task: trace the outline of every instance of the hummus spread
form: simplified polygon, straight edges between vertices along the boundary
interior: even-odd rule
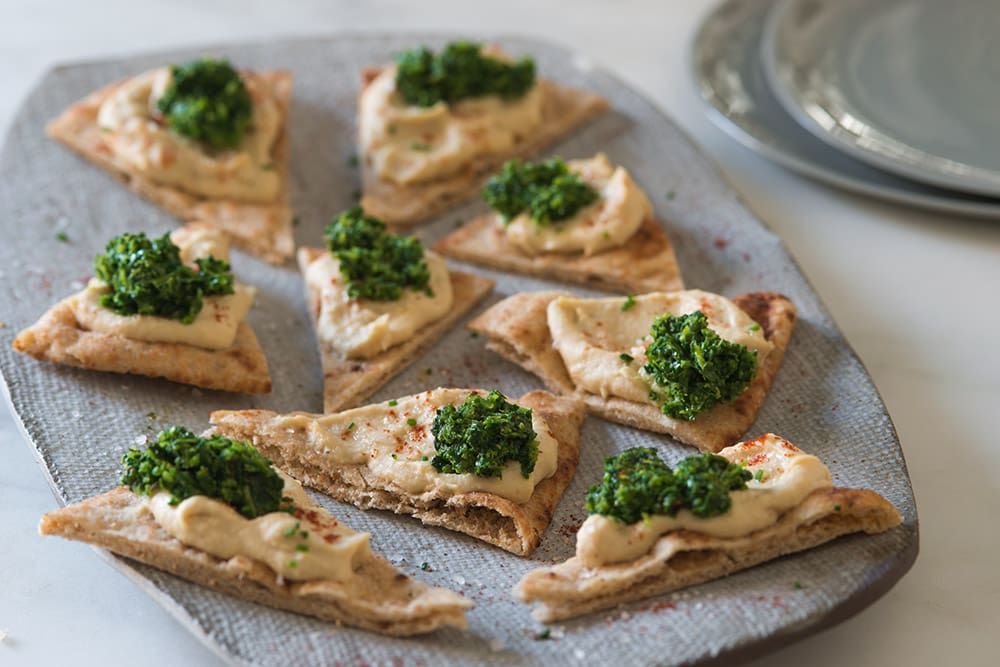
[[[592,204],[581,209],[569,219],[545,226],[538,225],[527,212],[522,212],[505,226],[507,239],[525,253],[532,256],[547,252],[564,253],[582,253],[586,256],[623,245],[635,234],[645,220],[652,218],[653,208],[647,196],[633,180],[626,169],[612,165],[605,154],[601,153],[589,159],[568,161],[568,168],[599,193],[599,198]]]
[[[797,506],[816,490],[832,488],[830,472],[819,459],[805,453],[787,441],[773,434],[768,435],[721,450],[720,455],[735,463],[742,463],[756,476],[747,483],[747,489],[731,492],[732,505],[726,514],[708,518],[697,517],[687,510],[681,510],[676,517],[655,515],[633,524],[624,524],[612,518],[594,514],[589,516],[578,532],[576,554],[586,566],[591,567],[634,560],[649,552],[658,539],[671,531],[685,529],[718,538],[739,538],[773,525],[782,514]]]
[[[726,298],[699,290],[666,293],[652,293],[635,297],[633,305],[623,312],[624,297],[594,299],[563,297],[554,300],[548,305],[547,318],[555,349],[559,352],[570,376],[578,387],[603,397],[615,396],[639,403],[649,402],[650,389],[664,393],[642,369],[646,361],[646,349],[651,341],[650,332],[654,318],[667,313],[677,316],[699,311],[705,314],[709,327],[725,340],[745,346],[757,352],[758,365],[762,363],[773,346],[764,336],[762,330],[747,314]],[[631,363],[624,362],[621,357],[623,353],[635,358]]]
[[[228,349],[232,346],[239,326],[251,309],[257,288],[234,282],[234,294],[204,297],[202,308],[192,323],[186,324],[174,319],[144,315],[121,315],[100,304],[101,297],[110,292],[110,286],[93,277],[86,288],[68,299],[79,326],[90,331],[118,335],[135,340],[166,343],[179,343],[212,350]],[[220,233],[214,230],[181,228],[172,235],[174,242],[180,245],[182,261],[193,265],[195,258],[211,256],[228,261],[228,243]]]
[[[394,301],[377,301],[348,296],[347,281],[340,272],[338,260],[328,252],[309,265],[305,273],[305,281],[311,290],[318,290],[320,295],[320,311],[317,318],[317,332],[319,339],[347,358],[370,358],[391,347],[407,340],[422,327],[443,317],[452,309],[453,297],[451,281],[446,263],[439,255],[425,250],[425,258],[430,274],[429,287],[433,295],[428,295],[422,290],[403,289],[402,297]]]
[[[365,464],[373,476],[411,495],[442,492],[453,494],[481,491],[495,494],[522,505],[529,500],[537,484],[553,475],[557,470],[558,444],[544,420],[532,410],[532,424],[538,443],[538,455],[534,469],[527,479],[522,474],[520,464],[512,461],[503,469],[501,477],[482,477],[472,474],[440,473],[430,464],[436,452],[434,437],[431,432],[437,408],[447,405],[461,405],[475,390],[439,388],[399,399],[392,406],[385,403],[366,406],[331,415],[318,416],[296,414],[279,417],[279,428],[306,432],[313,451],[300,453],[316,466]]]
[[[155,104],[169,86],[171,79],[170,68],[165,67],[141,74],[120,84],[99,107],[97,121],[116,162],[132,173],[137,173],[156,182],[176,187],[192,194],[212,198],[229,198],[254,202],[274,202],[280,194],[281,180],[272,163],[272,150],[282,128],[282,111],[268,88],[251,77],[243,78],[253,103],[253,116],[240,145],[233,149],[213,150],[194,140],[171,131],[158,115]]]
[[[396,66],[385,68],[362,92],[359,102],[359,141],[367,164],[379,179],[405,185],[445,178],[461,171],[480,158],[510,155],[527,136],[535,132],[542,123],[543,92],[537,82],[523,97],[507,100],[495,95],[465,99],[450,105],[442,101],[429,107],[409,106],[395,88]],[[492,57],[506,57],[490,51]]]
[[[294,514],[279,511],[248,519],[224,502],[205,496],[192,496],[175,505],[170,505],[171,494],[161,491],[145,501],[157,522],[166,532],[181,542],[222,559],[243,556],[265,564],[281,577],[295,581],[320,580],[343,580],[353,575],[354,571],[371,552],[369,545],[370,533],[358,533],[337,521],[307,496],[299,483],[282,474],[285,484],[283,495],[292,498],[296,509]]]

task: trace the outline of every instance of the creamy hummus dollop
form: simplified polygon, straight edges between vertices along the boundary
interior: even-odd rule
[[[317,332],[320,339],[347,358],[369,358],[406,340],[423,327],[444,317],[452,308],[453,294],[449,272],[445,261],[434,252],[425,251],[425,258],[430,274],[428,286],[433,294],[404,287],[402,297],[393,301],[379,301],[350,297],[347,290],[347,281],[340,272],[338,260],[328,252],[308,265],[304,279],[311,289],[320,291],[320,311],[317,318]]]
[[[129,171],[138,173],[156,182],[173,186],[195,195],[214,198],[229,198],[254,202],[273,202],[280,194],[281,182],[272,160],[273,147],[279,136],[283,123],[281,108],[269,89],[251,77],[243,77],[253,103],[251,122],[239,147],[227,150],[212,150],[197,141],[175,133],[158,117],[155,104],[170,85],[171,73],[169,66],[139,74],[119,85],[100,106],[97,121],[115,160]]]
[[[468,389],[439,388],[399,399],[392,405],[384,402],[330,415],[293,414],[278,417],[278,428],[306,432],[312,451],[299,454],[318,466],[365,464],[373,476],[391,483],[411,495],[444,492],[452,494],[480,491],[492,493],[520,504],[526,503],[539,483],[555,474],[558,460],[558,444],[545,420],[532,410],[532,426],[538,442],[538,454],[534,469],[527,478],[523,477],[519,463],[509,461],[499,477],[482,477],[472,474],[440,473],[431,464],[435,451],[435,440],[431,430],[437,409],[446,405],[460,405],[474,392]]]
[[[807,454],[779,436],[768,434],[757,439],[737,444],[718,452],[733,463],[743,463],[754,476],[747,484],[747,489],[731,492],[732,505],[726,513],[710,518],[697,517],[687,510],[680,510],[676,517],[655,515],[646,520],[631,524],[625,524],[613,518],[591,514],[578,531],[576,555],[588,568],[635,560],[649,552],[660,537],[672,531],[684,529],[719,538],[739,538],[775,524],[782,514],[797,506],[815,491],[833,487],[829,471],[817,457]]]
[[[233,294],[204,297],[202,309],[190,325],[168,318],[144,315],[121,315],[100,304],[101,297],[110,292],[110,286],[93,277],[85,289],[69,297],[68,301],[78,323],[84,329],[148,342],[177,343],[213,350],[229,349],[234,342],[239,326],[251,308],[256,294],[256,288],[235,282]],[[182,262],[193,266],[195,259],[211,256],[228,261],[229,255],[228,239],[218,230],[188,226],[174,231],[170,237],[180,247]]]
[[[645,220],[653,217],[653,208],[647,196],[631,177],[625,168],[613,165],[602,152],[591,158],[569,161],[566,166],[600,194],[598,199],[569,218],[550,225],[541,226],[532,220],[528,212],[522,212],[505,226],[505,232],[509,241],[527,254],[536,255],[547,252],[564,253],[582,253],[586,256],[624,245],[636,232]]]
[[[283,495],[292,498],[296,510],[293,514],[278,511],[249,520],[223,501],[205,496],[192,496],[175,505],[170,504],[171,494],[162,491],[145,500],[146,506],[163,529],[179,541],[222,559],[243,556],[265,564],[285,579],[296,581],[319,580],[343,580],[353,575],[354,571],[371,552],[368,533],[359,533],[337,521],[307,496],[299,483],[280,473],[285,483]]]
[[[429,107],[409,106],[395,89],[397,66],[388,66],[371,82],[360,95],[358,120],[360,147],[370,168],[379,179],[405,185],[445,178],[461,171],[480,158],[511,154],[516,146],[540,127],[543,119],[543,91],[538,82],[523,96],[509,101],[495,95],[466,99],[450,105],[442,101]],[[489,51],[490,57],[507,57],[499,51]]]
[[[651,388],[663,395],[662,391],[643,370],[653,319],[667,313],[677,316],[699,311],[705,314],[709,327],[725,340],[756,350],[758,366],[774,346],[764,337],[761,327],[731,301],[721,296],[699,290],[688,290],[668,293],[651,293],[635,297],[633,305],[623,311],[624,297],[592,299],[573,297],[559,297],[548,305],[547,319],[554,346],[559,353],[574,383],[580,388],[603,397],[615,396],[639,403],[648,403]],[[621,357],[623,353],[635,358],[631,363],[624,362]]]

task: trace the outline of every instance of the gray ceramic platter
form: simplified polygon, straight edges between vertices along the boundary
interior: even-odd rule
[[[904,525],[878,536],[853,536],[707,585],[557,626],[548,642],[534,639],[539,627],[508,591],[529,568],[572,556],[586,488],[599,478],[603,457],[634,445],[658,446],[671,461],[691,452],[668,439],[588,418],[583,427],[581,463],[536,554],[525,560],[469,538],[382,512],[363,512],[319,497],[319,501],[354,528],[372,532],[375,548],[405,571],[429,583],[451,587],[475,601],[468,631],[441,631],[415,640],[388,639],[239,601],[123,559],[108,558],[204,641],[232,663],[261,665],[394,664],[680,664],[747,659],[848,617],[887,591],[909,568],[917,554],[917,515],[903,456],[889,416],[867,373],[777,237],[758,220],[676,125],[642,96],[583,58],[549,44],[514,38],[498,40],[512,53],[532,53],[544,75],[609,97],[614,110],[553,150],[568,159],[603,151],[627,166],[650,194],[674,241],[687,284],[728,295],[764,288],[783,292],[797,304],[801,318],[775,386],[748,436],[774,431],[825,459],[838,485],[875,488],[903,512]],[[17,115],[0,157],[0,221],[8,239],[0,248],[2,320],[0,362],[10,403],[60,502],[74,502],[117,485],[120,455],[138,438],[174,423],[203,428],[212,409],[320,410],[321,374],[298,273],[291,267],[274,268],[238,252],[232,257],[237,276],[260,289],[249,319],[270,359],[274,393],[257,398],[201,390],[151,379],[88,372],[37,362],[11,351],[13,335],[88,277],[92,258],[110,237],[128,229],[160,234],[178,223],[45,137],[44,124],[72,102],[103,84],[161,64],[211,54],[254,68],[289,67],[296,77],[291,115],[292,199],[301,222],[294,230],[299,244],[317,244],[329,216],[351,205],[359,178],[351,163],[358,70],[413,44],[441,45],[443,35],[365,36],[354,35],[197,49],[55,68],[41,80]],[[379,401],[438,385],[495,387],[512,396],[538,387],[537,380],[483,349],[483,342],[458,327],[374,397]],[[472,202],[425,225],[418,234],[432,242],[483,208]],[[555,287],[552,283],[482,271],[498,280],[491,302],[520,291]]]
[[[773,0],[727,0],[706,18],[692,43],[691,56],[692,74],[698,94],[706,104],[712,121],[740,143],[791,170],[830,185],[892,202],[943,212],[977,217],[1000,218],[1000,200],[987,197],[939,188],[883,171],[834,148],[800,126],[794,117],[788,113],[771,90],[760,55],[763,29],[770,10],[775,6]]]
[[[824,142],[858,159],[895,174],[945,188],[994,196],[1000,195],[1000,126],[994,112],[1000,100],[997,84],[997,60],[992,45],[1000,23],[1000,6],[992,0],[886,0],[878,3],[865,0],[784,0],[769,16],[760,51],[768,78],[781,104],[804,127]]]

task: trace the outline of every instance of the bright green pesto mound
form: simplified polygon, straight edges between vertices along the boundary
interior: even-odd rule
[[[519,462],[522,475],[527,479],[534,469],[538,453],[538,442],[532,426],[532,410],[510,403],[500,392],[495,390],[484,396],[473,394],[460,406],[445,406],[437,410],[432,429],[437,453],[430,462],[440,473],[468,473],[484,477],[501,477],[503,468],[511,461]]]
[[[96,256],[94,263],[95,276],[110,287],[111,292],[101,297],[101,305],[125,316],[144,315],[175,319],[185,324],[191,324],[201,310],[204,296],[232,294],[234,280],[228,263],[213,257],[196,259],[197,270],[182,264],[180,251],[167,234],[158,239],[149,239],[141,232],[137,234],[126,233],[112,239],[107,245],[104,253]]]
[[[215,149],[233,148],[239,144],[250,122],[252,114],[252,100],[239,73],[226,61],[205,58],[180,65],[171,66],[172,79],[170,85],[157,102],[157,109],[174,132],[199,141]]]
[[[390,301],[400,299],[404,288],[432,294],[429,287],[430,271],[426,262],[422,243],[416,237],[396,235],[387,232],[385,223],[377,218],[366,216],[361,208],[356,206],[340,214],[326,230],[325,237],[328,249],[338,259],[340,272],[348,281],[348,296],[379,301]]]
[[[586,506],[588,512],[611,517],[629,525],[654,515],[676,516],[681,509],[690,510],[696,517],[707,518],[723,514],[731,507],[730,491],[743,490],[752,476],[750,472],[718,455],[707,453],[690,456],[680,461],[674,470],[662,460],[653,448],[633,448],[605,459],[603,479],[600,484],[592,486],[587,493]]]
[[[755,376],[757,365],[756,351],[749,350],[746,346],[726,341],[708,326],[707,318],[700,310],[678,317],[667,314],[655,319],[651,331],[652,341],[646,351],[647,361],[643,368],[652,378],[665,395],[656,397],[665,399],[661,407],[663,413],[672,418],[692,420],[699,414],[718,404],[735,399],[750,383]]]
[[[175,426],[161,432],[144,452],[133,446],[122,458],[125,468],[121,482],[138,495],[152,495],[161,490],[171,493],[171,504],[176,504],[192,496],[203,495],[223,501],[249,519],[282,509],[282,492],[284,483],[269,461],[247,442],[231,440],[217,435],[206,437],[197,436],[183,427]]]
[[[468,98],[496,95],[506,99],[513,99],[523,96],[535,83],[535,66],[532,58],[524,58],[512,63],[482,55],[480,44],[466,41],[449,43],[438,55],[424,46],[403,52],[397,58],[396,88],[407,104],[428,107],[442,101],[449,104]]]
[[[571,218],[580,210],[597,200],[599,193],[576,174],[570,171],[564,161],[556,157],[540,163],[524,163],[519,160],[508,161],[499,173],[488,179],[481,195],[488,206],[499,213],[506,223],[526,210],[537,224],[545,226]]]

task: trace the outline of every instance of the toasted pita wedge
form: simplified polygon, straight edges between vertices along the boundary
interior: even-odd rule
[[[388,225],[409,226],[433,217],[459,203],[476,195],[487,178],[508,159],[515,157],[529,157],[541,151],[608,109],[608,100],[598,94],[562,86],[547,80],[538,80],[543,96],[543,122],[537,133],[527,137],[508,154],[484,157],[457,174],[441,179],[410,185],[402,185],[378,179],[362,159],[362,192],[361,205],[368,214],[383,219]],[[362,88],[367,87],[382,71],[377,68],[369,68],[362,73]]]
[[[581,254],[547,253],[534,256],[526,254],[509,242],[495,214],[491,213],[476,218],[438,242],[433,249],[446,256],[507,271],[572,283],[623,293],[635,293],[682,290],[684,286],[672,245],[660,223],[651,219],[646,221],[624,246],[589,256]]]
[[[59,302],[30,327],[20,332],[13,342],[13,348],[40,360],[92,370],[158,377],[203,388],[254,394],[270,393],[272,387],[266,357],[251,327],[244,321],[239,324],[234,341],[229,349],[213,350],[180,343],[149,342],[86,329],[79,321],[73,307],[74,295]],[[172,239],[184,252],[190,242],[197,243],[198,233],[210,227],[202,223],[190,223],[171,233]]]
[[[42,535],[54,535],[91,544],[166,571],[203,586],[254,602],[388,635],[405,636],[426,633],[445,626],[466,627],[464,612],[472,603],[447,589],[430,587],[397,570],[382,558],[372,554],[361,563],[354,576],[344,581],[324,580],[297,582],[283,579],[265,564],[240,555],[225,560],[181,543],[162,528],[140,498],[124,487],[46,514],[38,527]],[[317,506],[314,511],[325,512]]]
[[[271,88],[286,121],[273,148],[273,164],[285,186],[274,204],[252,203],[229,199],[215,199],[189,193],[175,186],[158,183],[134,171],[125,163],[116,159],[108,144],[108,136],[98,127],[97,116],[101,105],[124,81],[113,84],[99,90],[71,106],[47,126],[49,136],[110,173],[131,189],[182,220],[205,222],[225,231],[237,246],[274,264],[284,263],[293,254],[292,213],[288,203],[288,169],[289,149],[287,121],[290,103],[292,82],[291,73],[286,71],[247,72],[242,76],[255,78],[259,84]]]
[[[210,416],[215,432],[231,438],[250,441],[265,455],[298,480],[339,500],[351,503],[362,509],[376,508],[414,516],[429,525],[436,525],[467,534],[519,555],[529,556],[537,546],[565,489],[574,475],[579,458],[580,430],[584,415],[583,405],[576,400],[556,397],[546,392],[534,391],[523,396],[517,403],[532,410],[543,419],[559,446],[556,473],[538,484],[527,502],[520,504],[495,494],[483,491],[455,493],[440,489],[417,495],[408,492],[396,483],[378,476],[365,464],[331,464],[319,452],[325,447],[335,446],[337,440],[328,436],[319,420],[330,422],[330,414],[324,417],[294,413],[296,428],[291,427],[284,416],[262,410],[218,411]],[[354,422],[353,411],[347,411],[335,431],[340,432],[348,422]]]
[[[634,560],[588,568],[577,555],[555,566],[536,569],[526,574],[515,588],[514,594],[524,602],[542,602],[532,615],[539,621],[549,623],[615,607],[620,604],[643,599],[719,578],[781,556],[812,548],[844,535],[857,532],[872,534],[888,530],[902,523],[900,513],[879,494],[869,490],[834,487],[816,490],[797,506],[786,512],[772,525],[742,537],[720,538],[689,530],[676,530],[663,535],[646,554]]]
[[[454,299],[452,309],[445,317],[426,326],[406,341],[387,350],[370,359],[348,360],[319,340],[319,344],[324,380],[324,412],[335,412],[360,404],[390,379],[404,369],[454,325],[476,304],[492,290],[494,282],[489,278],[457,271],[450,271]],[[324,256],[325,250],[302,247],[297,254],[300,269],[304,274],[311,263]],[[307,298],[314,325],[320,312],[320,292],[307,286]]]
[[[547,322],[547,307],[551,301],[568,293],[551,291],[517,294],[495,305],[468,323],[467,328],[488,337],[487,347],[516,364],[539,376],[554,393],[582,398],[590,411],[608,420],[646,430],[668,434],[680,441],[706,451],[716,452],[734,442],[752,425],[779,368],[797,318],[797,310],[785,296],[771,292],[753,292],[734,297],[732,301],[762,326],[765,338],[775,346],[759,367],[751,384],[732,402],[717,405],[691,421],[673,419],[664,415],[654,403],[641,404],[612,396],[605,398],[577,388],[571,378],[558,351],[554,348]]]

